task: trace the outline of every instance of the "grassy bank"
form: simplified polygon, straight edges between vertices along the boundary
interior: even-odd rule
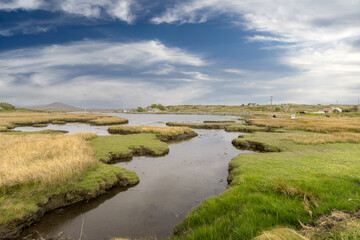
[[[352,140],[358,138],[352,135],[348,136],[348,130],[353,132],[357,127],[348,123],[349,119],[342,119],[342,124],[332,121],[324,126],[319,127],[314,123],[297,123],[297,128],[293,125],[288,128],[328,132],[330,135],[312,136],[320,141],[311,141],[311,145],[302,141],[307,138],[307,134],[318,134],[294,130],[288,130],[284,133],[258,132],[234,140],[234,145],[245,149],[263,151],[258,153],[246,153],[232,159],[229,166],[229,187],[225,192],[217,197],[211,197],[190,213],[186,219],[174,229],[175,236],[171,239],[251,239],[258,237],[257,239],[318,239],[356,239],[360,237],[358,229],[350,228],[336,228],[330,224],[327,229],[327,233],[314,234],[314,231],[305,231],[318,221],[319,217],[329,213],[333,209],[344,210],[353,212],[360,207],[360,166],[359,162],[360,150],[359,145]],[[262,126],[285,127],[282,120],[275,120],[261,123]],[[350,138],[346,140],[336,134],[340,133]],[[328,121],[321,119],[313,119],[317,122]],[[266,146],[259,150],[259,146]],[[294,228],[297,232],[290,230]]]
[[[96,157],[102,161],[107,163],[131,159],[135,155],[142,155],[161,156],[169,152],[169,149],[167,144],[157,139],[155,134],[149,133],[144,133],[140,134],[136,134],[123,136],[98,136],[90,140],[91,145],[95,151]]]
[[[187,127],[165,127],[145,126],[116,126],[112,127],[109,127],[108,132],[112,134],[122,134],[126,135],[129,134],[148,133],[152,133],[156,135],[160,140],[167,141],[178,140],[182,140],[197,136],[197,134],[191,129]]]
[[[54,124],[62,124],[72,122],[80,122],[98,125],[125,124],[129,121],[126,119],[114,116],[110,116],[101,114],[92,114],[64,113],[54,113],[32,112],[0,112],[0,132],[9,131],[9,129],[15,128],[17,126],[36,126],[41,127],[45,124],[53,123]]]
[[[53,209],[96,197],[117,185],[124,186],[136,184],[139,180],[136,174],[123,168],[104,164],[99,162],[90,144],[87,139],[93,138],[95,134],[75,134],[71,135],[55,134],[30,134],[12,133],[10,134],[0,134],[0,239],[16,237],[21,230],[39,219],[48,211]]]

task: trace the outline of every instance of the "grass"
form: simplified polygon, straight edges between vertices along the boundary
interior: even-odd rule
[[[323,134],[321,133],[298,133],[286,134],[282,139],[286,140],[290,140],[296,143],[301,144],[315,144],[336,143],[360,143],[360,133],[346,132],[336,132],[334,133]]]
[[[36,219],[35,215],[44,213],[42,207],[46,203],[54,196],[60,196],[63,204],[67,204],[95,197],[106,189],[118,183],[119,179],[124,183],[131,185],[135,184],[140,180],[135,172],[116,166],[109,165],[101,163],[96,157],[95,153],[88,140],[95,139],[96,134],[90,133],[78,133],[70,135],[58,134],[47,134],[31,133],[14,132],[0,134],[0,230],[9,227],[5,224],[11,224],[15,219],[19,223],[28,219]]]
[[[41,135],[36,134],[30,135],[10,135],[0,134],[0,153],[1,157],[0,164],[0,186],[3,191],[15,186],[31,183],[39,182],[43,184],[51,184],[60,182],[64,182],[77,176],[81,176],[90,168],[96,167],[98,163],[97,159],[93,157],[94,154],[89,144],[87,144],[82,135]]]
[[[287,129],[291,129],[304,130],[314,132],[330,133],[333,132],[360,132],[360,117],[333,116],[329,117],[321,116],[304,116],[300,118],[296,119],[292,119],[288,118],[284,119],[275,118],[271,118],[264,116],[266,117],[259,117],[248,120],[252,123],[259,126],[276,127],[281,127]]]
[[[105,117],[94,119],[95,120],[90,120],[90,123],[97,125],[107,125],[120,124],[124,124],[128,123],[128,119],[118,117],[114,116],[108,116],[110,117]]]
[[[235,124],[233,125],[232,125],[225,127],[225,131],[232,132],[243,132],[250,133],[258,131],[274,131],[269,127],[261,127],[248,125],[242,124]]]
[[[90,140],[91,145],[95,151],[97,158],[105,162],[109,162],[113,155],[118,155],[118,158],[128,158],[132,156],[132,152],[137,149],[147,149],[147,153],[156,156],[163,155],[169,151],[168,145],[161,141],[156,138],[155,134],[149,133],[143,133],[141,134],[137,134],[122,136],[98,136]]]
[[[98,125],[103,125],[118,124],[127,122],[127,119],[122,118],[114,116],[110,116],[102,114],[94,114],[90,113],[86,114],[81,113],[54,113],[36,112],[32,112],[0,112],[0,131],[7,131],[17,126],[32,126],[35,124],[46,124],[51,123],[58,124],[62,124],[70,122],[81,122],[93,124]]]
[[[254,239],[255,240],[307,240],[307,238],[306,238],[295,231],[291,229],[287,228],[283,228],[279,227],[268,231],[266,231],[262,234]]]
[[[278,227],[284,228],[301,229],[300,223],[307,224],[313,222],[318,218],[334,209],[353,211],[360,207],[360,201],[355,201],[350,199],[360,199],[360,166],[359,162],[360,150],[359,145],[355,143],[330,143],[311,145],[298,144],[291,140],[283,139],[284,133],[258,132],[239,139],[238,141],[244,141],[257,142],[261,144],[278,148],[282,152],[252,153],[244,153],[232,159],[229,166],[229,178],[230,184],[228,188],[223,194],[208,199],[190,213],[185,220],[174,229],[175,236],[170,239],[252,239],[264,233]],[[296,134],[300,133],[291,131],[286,134]],[[344,125],[342,129],[349,130],[348,126]]]
[[[166,125],[174,127],[175,126],[182,127],[186,127],[198,129],[225,129],[225,127],[227,127],[234,124],[235,123],[227,122],[222,122],[204,123],[183,123],[171,122],[167,122]]]
[[[190,128],[186,127],[165,127],[145,126],[115,126],[113,127],[109,127],[108,132],[114,134],[127,134],[148,133],[152,133],[163,136],[175,136],[184,134],[188,134],[195,133]]]
[[[90,197],[95,192],[107,185],[110,185],[117,181],[118,178],[127,179],[131,184],[135,184],[138,182],[138,178],[135,172],[126,170],[126,169],[120,167],[99,163],[97,167],[89,170],[81,177],[77,180],[69,181],[49,187],[50,186],[39,183],[37,184],[26,184],[6,194],[0,194],[0,224],[6,224],[15,219],[25,219],[36,213],[40,209],[41,205],[45,204],[49,198],[55,195],[59,195],[77,192],[83,192],[84,197]],[[67,197],[71,198],[71,194]]]

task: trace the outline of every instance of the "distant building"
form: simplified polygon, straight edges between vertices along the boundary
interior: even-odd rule
[[[322,110],[315,112],[313,113],[320,114],[329,113],[342,112],[342,109],[338,107],[329,107],[331,108],[326,108]]]
[[[156,113],[162,112],[161,111],[161,110],[157,108],[149,108],[148,107],[147,112]]]
[[[342,112],[342,109],[338,107],[329,107],[331,108],[327,108],[323,109],[324,113],[331,113],[338,112]]]

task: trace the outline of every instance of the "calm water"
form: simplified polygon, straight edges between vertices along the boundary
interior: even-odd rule
[[[116,164],[128,169],[136,171],[140,178],[140,183],[134,187],[126,189],[115,189],[97,199],[56,210],[48,214],[35,226],[26,231],[23,236],[29,235],[36,230],[44,237],[56,237],[59,232],[63,232],[63,237],[79,238],[82,224],[83,224],[83,232],[82,239],[108,239],[112,237],[128,237],[135,238],[156,236],[159,240],[170,236],[175,225],[185,218],[188,212],[210,196],[217,195],[224,191],[227,185],[227,170],[229,161],[235,156],[242,152],[231,145],[231,141],[239,135],[238,133],[230,133],[220,130],[195,130],[199,136],[188,141],[176,144],[171,144],[169,154],[163,157],[156,158],[146,157],[135,157],[131,162]],[[229,117],[209,116],[194,116],[172,115],[170,120],[168,115],[126,115],[131,124],[162,125],[168,121],[189,122],[201,122],[205,120],[229,120]],[[83,131],[88,131],[92,127],[87,126]]]
[[[184,122],[201,123],[207,120],[217,121],[222,120],[232,120],[236,121],[239,117],[231,116],[202,115],[187,115],[155,114],[134,114],[112,113],[107,114],[121,117],[129,119],[129,125],[142,125],[161,126],[165,126],[166,122]],[[91,126],[87,124],[77,123],[69,123],[62,125],[58,125],[50,124],[46,127],[41,128],[27,127],[18,127],[14,129],[20,131],[37,131],[50,129],[57,130],[65,130],[70,132],[68,133],[85,132],[93,132],[99,135],[109,135],[107,131],[108,126]]]

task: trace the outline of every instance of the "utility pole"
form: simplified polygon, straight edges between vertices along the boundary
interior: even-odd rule
[[[273,110],[273,96],[270,97],[270,101],[271,107],[270,106],[271,109],[271,113]]]

